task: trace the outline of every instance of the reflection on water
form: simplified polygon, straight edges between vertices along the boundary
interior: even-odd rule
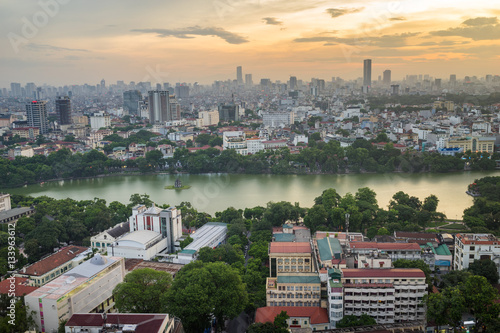
[[[230,206],[242,208],[264,205],[270,201],[283,201],[298,202],[303,206],[310,207],[318,196],[327,188],[334,188],[342,195],[349,192],[354,194],[360,187],[369,187],[376,192],[379,205],[385,208],[396,191],[404,191],[422,200],[430,194],[435,194],[439,199],[438,210],[444,213],[450,218],[461,218],[464,209],[472,205],[472,198],[465,194],[466,187],[476,179],[487,176],[500,176],[500,171],[493,172],[473,172],[441,174],[363,174],[341,175],[248,175],[226,174],[188,175],[170,175],[166,174],[137,176],[116,176],[88,179],[47,182],[42,186],[38,184],[19,188],[3,190],[10,193],[37,196],[44,195],[60,199],[68,197],[77,200],[88,200],[97,197],[105,199],[108,203],[114,201],[128,203],[131,195],[135,193],[148,194],[152,200],[159,204],[177,205],[184,201],[189,201],[199,210],[213,214]],[[192,186],[187,190],[180,191],[164,190],[165,185],[173,185],[177,177],[181,178],[183,184]]]

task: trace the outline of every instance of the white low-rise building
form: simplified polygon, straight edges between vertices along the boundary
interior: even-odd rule
[[[107,247],[113,244],[117,239],[130,231],[129,222],[125,222],[118,224],[111,228],[91,237],[91,245],[92,249],[96,249],[101,252],[106,251]]]
[[[214,222],[208,222],[194,233],[190,235],[193,239],[193,242],[187,246],[179,253],[177,259],[173,262],[182,263],[188,263],[195,260],[200,249],[204,247],[216,248],[218,246],[225,243],[227,235],[228,228],[226,223]]]
[[[157,232],[148,230],[142,230],[129,233],[116,240],[113,244],[107,247],[107,253],[112,256],[147,260],[151,260],[159,253],[168,248],[168,238],[163,238],[161,234]]]

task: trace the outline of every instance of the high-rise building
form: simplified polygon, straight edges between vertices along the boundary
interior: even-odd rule
[[[435,79],[435,85],[437,89],[440,89],[441,87],[441,79]]]
[[[179,85],[175,87],[175,93],[176,97],[181,99],[183,98],[187,98],[189,97],[190,87],[184,84],[183,85]]]
[[[154,91],[149,91],[148,94],[149,116],[150,123],[154,123],[157,122],[162,123],[173,120],[172,115],[170,109],[170,103],[169,92],[165,91],[160,91],[156,90]]]
[[[245,85],[249,87],[253,85],[253,83],[252,74],[245,74]]]
[[[391,83],[391,70],[385,70],[383,73],[383,83],[386,85],[390,85]]]
[[[36,99],[35,93],[36,89],[36,85],[33,83],[27,83],[25,89],[27,99],[28,98],[34,98]]]
[[[49,129],[48,116],[46,104],[46,101],[31,101],[26,106],[28,126],[31,127],[36,127],[40,129],[40,133],[43,134],[47,133]]]
[[[239,121],[240,119],[240,114],[239,116],[240,110],[240,106],[233,103],[228,103],[230,104],[221,104],[218,106],[219,116],[219,120],[222,121]]]
[[[242,85],[243,83],[242,66],[238,66],[237,69],[237,83],[238,85]]]
[[[128,90],[123,93],[123,107],[124,111],[128,112],[128,114],[137,115],[139,115],[138,108],[139,107],[138,102],[142,100],[142,95],[140,91],[138,90]]]
[[[455,84],[456,82],[456,76],[455,74],[451,74],[450,77],[450,82],[451,84]]]
[[[366,59],[364,60],[363,77],[363,86],[367,87],[371,87],[371,83],[372,81],[371,77],[372,69],[372,60],[370,59]]]
[[[297,90],[298,86],[297,85],[297,78],[295,76],[291,76],[290,79],[290,90]]]
[[[21,97],[21,85],[22,84],[13,82],[12,84],[11,82],[11,97]]]
[[[71,112],[71,101],[69,97],[67,96],[63,96],[65,97],[58,96],[55,101],[56,112],[59,125],[67,125],[72,123]]]

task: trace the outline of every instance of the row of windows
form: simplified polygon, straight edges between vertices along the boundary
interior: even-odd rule
[[[303,307],[301,306],[308,307],[318,307],[320,306],[320,302],[305,302],[299,301],[295,302],[285,301],[275,302],[277,301],[271,301],[270,303],[269,301],[269,306],[292,306]]]
[[[270,294],[269,298],[289,298],[287,299],[300,298],[311,299],[311,298],[315,299],[319,299],[321,295],[317,294],[312,294],[314,295],[308,294],[303,294],[305,295],[299,294],[286,294],[288,295],[282,294]]]
[[[343,298],[343,296],[331,296],[330,299],[333,300],[342,300]]]
[[[310,259],[279,259],[277,260],[278,264],[284,264],[282,263],[289,264],[297,264],[309,263]]]
[[[287,291],[319,291],[321,287],[317,286],[294,286],[278,286],[278,290]]]
[[[310,270],[310,266],[306,265],[307,266],[285,266],[279,265],[278,267],[278,271],[284,271],[282,270],[289,271],[287,270],[298,271],[308,271]]]
[[[333,309],[340,309],[344,306],[341,304],[331,304],[330,308],[331,307]]]

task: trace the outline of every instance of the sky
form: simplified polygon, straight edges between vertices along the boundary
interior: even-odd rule
[[[490,0],[404,0],[396,1],[374,0],[331,1],[309,0],[106,0],[26,0],[20,1],[0,0],[0,87],[10,87],[10,82],[62,85],[87,83],[94,85],[104,78],[108,84],[118,81],[182,82],[208,84],[216,80],[236,79],[236,66],[243,66],[243,75],[251,73],[255,84],[263,77],[286,82],[291,75],[308,82],[312,77],[330,81],[334,76],[352,80],[362,76],[363,59],[372,59],[372,79],[376,80],[385,69],[391,69],[393,80],[401,79],[408,74],[426,74],[447,80],[452,73],[459,79],[467,75],[499,74],[500,52],[500,5]]]

